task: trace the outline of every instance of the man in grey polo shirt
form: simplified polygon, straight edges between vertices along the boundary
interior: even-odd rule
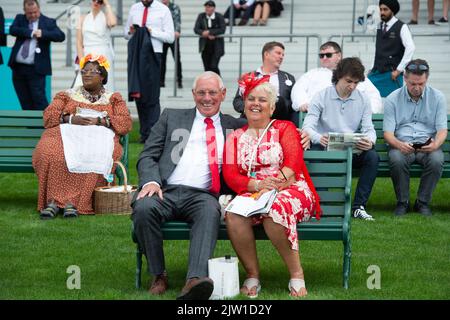
[[[390,94],[386,99],[383,126],[385,141],[390,145],[389,156],[389,163],[391,171],[391,175],[397,199],[397,204],[394,214],[401,217],[409,211],[409,183],[410,179],[409,170],[411,164],[415,162],[424,167],[414,207],[415,211],[427,216],[432,215],[429,205],[433,192],[442,173],[444,158],[441,146],[445,141],[447,136],[447,105],[445,97],[440,91],[427,85],[429,74],[429,65],[425,60],[416,59],[409,62],[405,69],[404,79],[406,86],[398,89]]]
[[[333,85],[317,93],[311,101],[303,126],[303,129],[309,133],[313,145],[311,149],[325,149],[328,144],[328,132],[335,132],[346,133],[359,131],[367,136],[358,142],[355,147],[362,152],[353,155],[353,167],[360,169],[360,175],[352,207],[352,213],[354,217],[366,220],[374,220],[372,216],[366,212],[365,208],[375,181],[378,167],[379,157],[374,148],[376,140],[376,133],[373,126],[370,100],[364,93],[356,89],[357,84],[364,80],[364,67],[359,58],[345,58],[340,61],[333,72],[332,81]]]

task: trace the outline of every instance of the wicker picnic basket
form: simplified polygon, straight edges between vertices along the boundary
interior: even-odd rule
[[[122,163],[118,161],[114,161],[122,170],[124,178],[124,186],[112,186],[98,187],[94,189],[95,197],[94,203],[95,205],[95,214],[131,214],[132,210],[130,204],[136,188],[132,186],[131,191],[128,191],[127,178],[127,173]],[[115,187],[123,187],[123,191],[112,191],[107,189],[117,188]]]

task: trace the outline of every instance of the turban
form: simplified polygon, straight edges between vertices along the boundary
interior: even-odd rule
[[[387,6],[393,13],[395,15],[399,12],[400,8],[399,2],[396,0],[380,0],[379,2],[379,6],[383,4]]]

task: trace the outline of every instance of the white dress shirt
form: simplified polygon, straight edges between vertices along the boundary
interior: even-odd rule
[[[34,64],[34,60],[36,52],[37,46],[37,38],[33,37],[34,31],[38,30],[38,26],[39,20],[35,20],[37,21],[32,22],[32,26],[33,30],[30,29],[31,35],[30,34],[31,40],[29,46],[29,50],[27,58],[23,58],[21,54],[23,49],[23,43],[22,45],[18,52],[16,56],[16,62],[30,65]]]
[[[415,50],[415,45],[413,41],[411,33],[407,24],[405,23],[402,27],[400,32],[400,36],[402,43],[405,48],[404,54],[397,68],[398,71],[403,72],[405,68],[409,61],[411,61]],[[390,29],[398,20],[394,15],[387,23],[386,22],[387,26],[386,30],[389,31]],[[383,27],[384,21],[379,27]]]
[[[149,6],[147,15],[146,26],[151,28],[151,39],[155,53],[162,53],[163,49],[163,43],[173,43],[175,38],[174,33],[174,26],[171,13],[168,7],[157,1],[153,1],[151,5]],[[127,22],[124,28],[124,35],[127,40],[132,37],[128,33],[131,25],[136,24],[141,26],[145,7],[141,1],[131,6]]]
[[[258,73],[264,75],[270,75],[270,78],[269,83],[274,86],[277,92],[277,95],[279,95],[279,80],[278,71],[271,73],[267,73],[263,72],[262,67],[260,67],[255,71]]]
[[[188,142],[180,159],[174,170],[168,179],[168,184],[178,185],[182,185],[205,189],[209,189],[211,185],[211,174],[208,157],[206,139],[206,124],[204,121],[205,117],[197,110],[193,125],[190,134]],[[223,152],[225,140],[222,129],[219,113],[210,118],[214,121],[213,122],[215,129],[218,154],[219,172],[220,172],[223,159]]]
[[[324,89],[332,85],[332,70],[323,67],[313,69],[304,74],[298,79],[296,81],[291,92],[292,107],[295,111],[299,111],[301,105],[305,104],[309,104],[315,94]],[[383,108],[382,99],[378,90],[368,78],[366,77],[364,81],[357,84],[357,89],[365,94],[369,98],[371,107],[372,113],[383,113]]]

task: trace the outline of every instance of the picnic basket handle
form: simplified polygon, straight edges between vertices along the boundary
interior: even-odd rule
[[[124,178],[124,193],[126,193],[128,192],[127,185],[127,172],[123,164],[119,161],[114,161],[114,163],[115,163],[121,168]],[[117,168],[116,169],[117,171]]]

